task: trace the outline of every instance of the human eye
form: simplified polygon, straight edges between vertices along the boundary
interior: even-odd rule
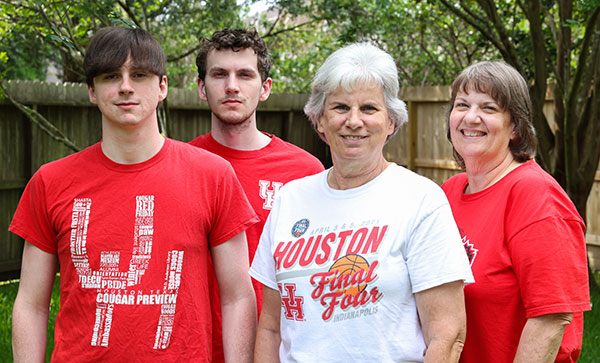
[[[117,75],[113,73],[106,73],[101,76],[101,79],[106,80],[112,80],[117,78]]]
[[[368,104],[361,106],[361,111],[367,113],[373,113],[378,111],[380,109],[374,105]]]
[[[132,74],[132,77],[135,79],[142,79],[148,76],[149,75],[145,72],[137,71]]]
[[[483,106],[483,108],[484,110],[490,112],[496,112],[500,111],[500,107],[496,104],[487,104]]]
[[[350,109],[349,106],[348,106],[344,104],[334,104],[332,107],[333,109],[337,111],[342,112],[346,111]]]
[[[220,70],[212,70],[214,71],[210,72],[210,76],[214,78],[224,78],[226,75],[224,71]]]

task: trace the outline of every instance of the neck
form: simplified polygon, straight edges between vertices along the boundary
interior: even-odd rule
[[[334,159],[334,166],[328,174],[327,179],[328,184],[332,189],[345,190],[355,188],[365,184],[376,178],[378,176],[385,170],[390,163],[382,157],[376,162],[371,164],[366,164],[363,162],[355,161],[357,162],[346,161],[342,163],[336,163]]]
[[[465,191],[465,194],[475,193],[485,189],[496,183],[522,163],[516,161],[509,152],[507,156],[499,162],[489,165],[490,164],[482,165],[471,163],[471,165],[465,161],[467,175],[468,177],[468,185]]]
[[[261,132],[257,129],[255,117],[253,117],[239,124],[228,124],[216,119],[215,115],[213,114],[211,126],[211,135],[217,142],[227,147],[238,150],[257,150],[262,148],[269,144],[271,138]]]
[[[157,154],[163,146],[165,139],[158,131],[158,126],[149,130],[142,130],[136,129],[132,130],[114,129],[107,127],[103,122],[103,136],[101,144],[102,151],[108,158],[117,163],[124,164],[134,164],[143,162],[151,158]]]

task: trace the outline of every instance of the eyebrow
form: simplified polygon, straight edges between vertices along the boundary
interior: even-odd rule
[[[235,73],[244,72],[256,74],[258,74],[258,73],[255,69],[251,68],[241,68],[235,70]],[[229,72],[228,71],[228,70],[222,67],[215,66],[215,67],[210,68],[208,72],[211,73],[217,71]]]

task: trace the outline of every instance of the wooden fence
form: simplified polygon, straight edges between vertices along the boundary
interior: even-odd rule
[[[15,276],[20,267],[22,240],[7,231],[11,219],[21,194],[29,178],[42,164],[62,157],[72,152],[68,147],[52,138],[7,100],[0,100],[0,279]],[[386,146],[384,150],[387,159],[407,167],[440,183],[459,171],[452,157],[452,150],[446,138],[444,114],[449,95],[449,87],[402,88],[400,97],[408,103],[409,121]],[[47,119],[77,145],[82,148],[99,141],[101,136],[101,118],[96,106],[89,103],[86,86],[82,84],[54,84],[38,82],[15,81],[6,83],[8,92],[14,99],[33,108]],[[302,111],[308,95],[271,95],[268,101],[261,103],[257,117],[257,122],[260,129],[279,136],[307,150],[320,159],[326,166],[330,165],[328,149],[316,135]],[[210,130],[210,110],[205,102],[200,101],[195,90],[170,89],[168,99],[169,137],[186,142]],[[600,172],[598,172],[588,203],[587,237],[589,254],[594,268],[600,268]],[[552,99],[547,102],[547,117],[552,118]]]

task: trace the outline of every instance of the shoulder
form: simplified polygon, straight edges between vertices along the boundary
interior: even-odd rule
[[[320,190],[322,185],[325,181],[328,171],[329,170],[325,170],[314,174],[295,179],[288,182],[281,188],[280,192],[283,192],[279,195],[287,194],[298,195],[304,195],[316,193]]]
[[[518,195],[523,195],[533,194],[529,197],[544,199],[551,197],[564,195],[566,198],[566,193],[554,178],[544,170],[534,161],[530,160],[516,168],[506,176],[506,187],[510,187],[511,194]]]
[[[47,163],[41,166],[36,173],[37,174],[49,178],[56,177],[61,178],[66,175],[71,175],[75,171],[88,168],[93,165],[100,162],[100,158],[98,158],[98,154],[100,151],[100,143],[96,143],[80,151]]]
[[[395,183],[395,189],[399,189],[404,190],[408,193],[416,193],[425,195],[433,191],[435,193],[441,192],[439,185],[438,185],[430,179],[424,176],[418,174],[406,168],[393,163],[389,167],[389,173],[386,173],[386,179],[388,183]]]
[[[456,193],[457,192],[462,193],[468,181],[466,173],[461,173],[451,177],[443,183],[441,187],[446,194]]]
[[[201,135],[194,139],[189,142],[189,144],[194,146],[204,148],[208,145],[211,138],[210,134],[203,134],[205,135]]]
[[[536,216],[540,219],[550,217],[558,217],[570,219],[580,219],[579,215],[574,205],[566,193],[557,181],[549,174],[532,160],[525,163],[505,177],[509,178],[505,187],[509,188],[507,207],[512,211],[521,210],[525,210],[528,215]]]
[[[231,163],[220,156],[209,151],[203,148],[194,146],[189,143],[184,143],[180,141],[169,139],[171,144],[170,146],[171,152],[169,157],[185,164],[185,169],[190,170],[199,169],[208,171],[212,173],[222,170],[227,170],[231,169]]]
[[[323,169],[322,163],[314,156],[305,150],[293,144],[283,140],[276,136],[272,134],[272,140],[270,145],[274,151],[288,157],[297,159],[299,162],[313,166],[318,166],[322,171]]]

